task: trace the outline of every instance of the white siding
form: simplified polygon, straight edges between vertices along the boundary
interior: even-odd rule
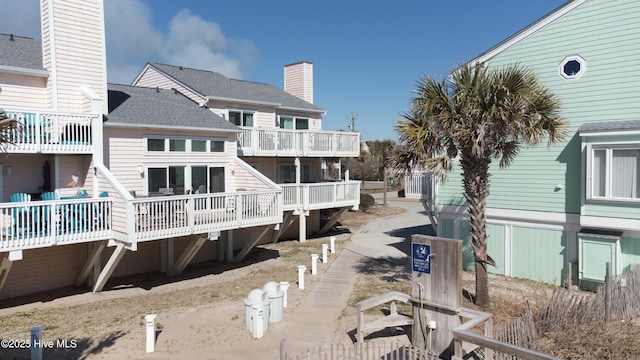
[[[45,109],[46,79],[33,77],[4,74],[0,74],[0,103],[3,108],[9,108],[29,110],[34,109]]]
[[[50,94],[57,94],[57,104],[51,104],[51,108],[61,111],[78,112],[83,109],[83,96],[80,91],[80,86],[86,86],[93,90],[100,98],[106,99],[106,68],[102,0],[72,0],[52,2],[53,9],[48,9],[50,2],[42,0],[41,5],[45,14],[42,24],[43,36],[44,59],[43,66],[52,70],[52,77],[48,84]],[[49,21],[53,21],[55,29],[54,34],[50,33]],[[105,99],[103,110],[106,114],[107,103]]]
[[[310,103],[313,103],[313,64],[308,62],[302,62],[285,66],[284,71],[284,90],[289,93],[297,97]]]
[[[155,69],[147,66],[138,78],[132,85],[137,86],[154,88],[158,87],[164,89],[175,89],[190,99],[199,104],[203,101],[203,97],[194,92],[169,78]]]

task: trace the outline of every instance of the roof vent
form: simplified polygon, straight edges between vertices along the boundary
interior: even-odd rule
[[[179,70],[184,70],[183,66],[179,66]]]
[[[10,34],[9,41],[15,41],[14,36],[13,34]]]
[[[160,92],[159,87],[156,87],[156,93],[159,93]]]

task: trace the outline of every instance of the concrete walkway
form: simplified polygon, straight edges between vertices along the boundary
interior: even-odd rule
[[[351,236],[351,240],[316,285],[310,294],[308,300],[302,303],[293,313],[288,316],[287,321],[291,325],[282,330],[279,338],[287,340],[287,349],[290,354],[297,354],[315,345],[323,345],[331,343],[334,336],[335,328],[338,318],[347,304],[358,272],[357,268],[365,257],[376,258],[399,261],[408,256],[411,235],[416,233],[429,234],[431,230],[428,218],[425,214],[421,204],[417,201],[400,199],[390,193],[387,200],[389,206],[401,207],[407,210],[405,213],[378,219],[364,226]]]

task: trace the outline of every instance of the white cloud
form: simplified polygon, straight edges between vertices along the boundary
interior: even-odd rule
[[[217,22],[204,19],[185,8],[175,14],[168,25],[168,33],[164,33],[152,25],[152,9],[141,0],[104,0],[107,53],[107,71],[109,82],[130,83],[143,67],[146,62],[161,62],[219,72],[229,77],[242,78],[245,68],[253,63],[257,52],[253,42],[243,39],[228,39]],[[9,33],[36,38],[40,38],[40,12],[38,0],[0,0],[0,7],[3,17],[0,23],[0,33]],[[21,14],[16,17],[10,14]]]
[[[151,25],[151,11],[141,0],[110,0],[105,2],[107,38],[108,73],[109,81],[130,83],[146,62],[165,62],[169,64],[219,72],[230,77],[243,78],[243,68],[251,64],[256,53],[254,44],[247,40],[228,40],[217,22],[206,20],[187,9],[182,9],[170,20],[168,34],[163,34]],[[236,57],[229,57],[232,53]]]

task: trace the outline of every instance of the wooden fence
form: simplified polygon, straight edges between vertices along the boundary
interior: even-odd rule
[[[606,276],[596,295],[557,289],[553,293],[540,317],[540,325],[544,328],[574,324],[587,324],[600,321],[625,321],[640,317],[640,272],[636,270],[617,276]]]
[[[438,356],[426,350],[422,350],[414,347],[401,345],[397,342],[367,342],[358,347],[357,343],[353,345],[329,345],[313,347],[302,353],[295,354],[291,354],[287,351],[286,340],[282,340],[280,348],[280,360],[380,360],[439,360]]]

